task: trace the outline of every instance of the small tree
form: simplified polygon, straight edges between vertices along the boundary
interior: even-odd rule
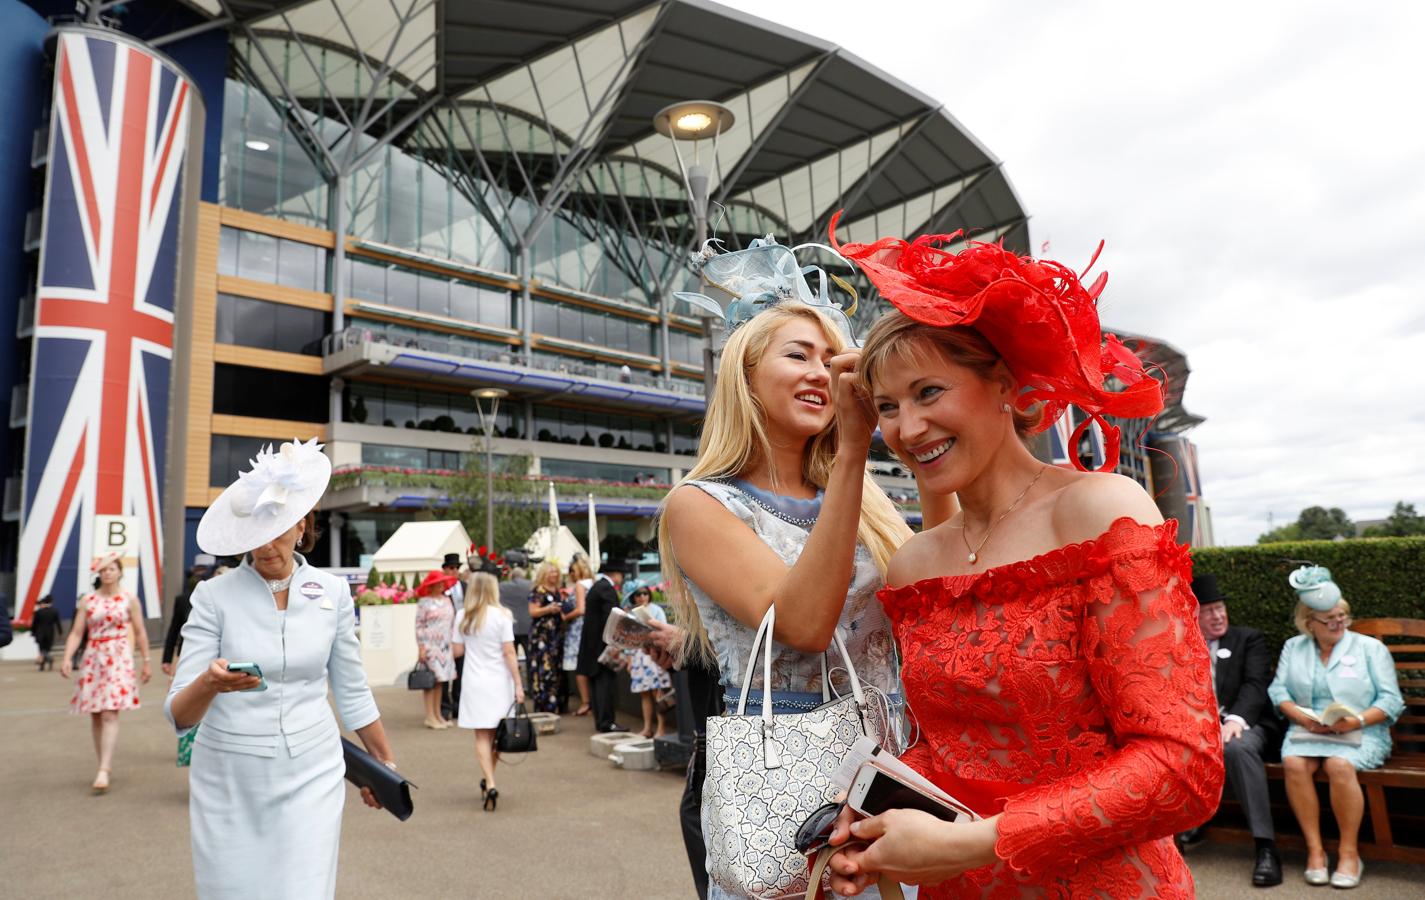
[[[373,563],[367,575],[366,585],[370,588],[374,588],[380,584],[381,574]]]
[[[1355,537],[1355,526],[1341,508],[1328,509],[1318,506],[1303,509],[1295,522],[1259,536],[1258,543],[1265,543],[1298,540],[1332,540],[1338,537]]]
[[[526,479],[531,463],[529,455],[518,455],[496,460],[493,469],[494,493],[493,516],[494,546],[486,549],[522,547],[535,530],[547,523],[547,510],[542,502],[538,481]],[[477,543],[483,543],[486,530],[486,477],[483,439],[477,437],[467,455],[465,467],[452,482],[447,494],[449,516],[460,521],[470,535],[475,536]]]
[[[1399,501],[1395,506],[1392,513],[1383,523],[1367,528],[1363,534],[1367,537],[1404,537],[1425,535],[1425,517],[1416,513],[1415,505]]]

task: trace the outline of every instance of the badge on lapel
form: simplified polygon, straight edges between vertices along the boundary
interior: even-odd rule
[[[1229,659],[1232,655],[1232,651],[1228,648],[1224,647],[1220,647],[1216,652],[1217,657],[1220,659]]]
[[[321,598],[322,602],[320,603],[319,608],[329,610],[334,608],[330,598],[326,596],[325,590],[319,582],[314,581],[310,581],[305,583],[299,588],[299,592],[309,600],[315,600]]]

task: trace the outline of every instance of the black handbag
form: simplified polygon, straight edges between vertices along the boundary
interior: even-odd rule
[[[434,672],[422,665],[418,665],[408,674],[407,683],[408,690],[427,690],[435,688],[437,684]]]
[[[497,751],[503,753],[514,753],[535,752],[537,748],[537,738],[533,723],[523,705],[514,704],[511,709],[512,715],[501,719],[496,729],[495,742]]]

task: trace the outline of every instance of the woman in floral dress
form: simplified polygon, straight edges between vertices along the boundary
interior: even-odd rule
[[[642,650],[634,650],[627,653],[632,692],[640,696],[643,718],[643,727],[640,733],[645,737],[662,736],[666,730],[662,714],[657,709],[657,693],[671,688],[671,680],[667,671],[657,664],[647,652]],[[661,607],[651,602],[652,597],[650,587],[639,585],[630,596],[634,614],[645,621],[654,620],[667,625],[667,615]]]
[[[558,697],[562,666],[564,636],[562,630],[562,612],[560,590],[561,575],[554,562],[546,561],[536,570],[529,602],[531,624],[530,629],[528,658],[530,690],[534,710],[540,712],[558,712],[559,702]]]
[[[431,571],[417,589],[419,600],[415,623],[419,664],[432,672],[435,676],[436,686],[422,690],[425,709],[425,726],[432,729],[441,729],[453,726],[454,722],[442,719],[440,709],[440,683],[452,681],[455,676],[455,666],[451,646],[451,636],[454,625],[455,614],[451,599],[445,594],[456,581],[455,577],[446,575],[440,571]]]
[[[97,590],[79,601],[61,664],[61,675],[67,679],[73,671],[73,658],[84,635],[88,633],[88,645],[80,665],[78,682],[71,703],[71,713],[89,713],[98,766],[92,789],[98,795],[108,790],[113,756],[119,729],[118,711],[137,709],[140,704],[133,663],[133,648],[136,644],[143,660],[140,678],[146,684],[151,676],[148,639],[142,630],[143,619],[137,598],[121,590],[122,565],[118,552],[96,558],[91,567],[100,580]]]

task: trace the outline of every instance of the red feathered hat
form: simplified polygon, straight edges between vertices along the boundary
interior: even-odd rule
[[[428,590],[432,587],[438,586],[442,593],[450,589],[457,581],[456,576],[450,576],[439,570],[432,570],[416,588],[416,596],[426,596]]]
[[[1090,416],[1074,430],[1070,445],[1075,445],[1090,421],[1099,423],[1105,438],[1105,461],[1101,471],[1113,471],[1119,458],[1120,432],[1103,420],[1103,414],[1127,418],[1154,416],[1164,408],[1161,385],[1144,371],[1141,361],[1113,334],[1102,334],[1095,304],[1108,279],[1104,272],[1086,289],[1077,274],[1058,262],[1016,256],[998,244],[970,241],[956,254],[941,248],[958,240],[963,234],[923,235],[909,242],[889,236],[871,244],[839,244],[834,234],[840,211],[831,219],[831,245],[862,268],[885,299],[912,319],[932,326],[971,326],[994,346],[1023,390],[1015,403],[1022,409],[1042,400],[1044,415],[1035,432],[1046,430],[1073,404]],[[1110,374],[1123,385],[1123,390],[1111,390],[1104,384]],[[1076,466],[1082,467],[1074,453],[1069,454]]]

